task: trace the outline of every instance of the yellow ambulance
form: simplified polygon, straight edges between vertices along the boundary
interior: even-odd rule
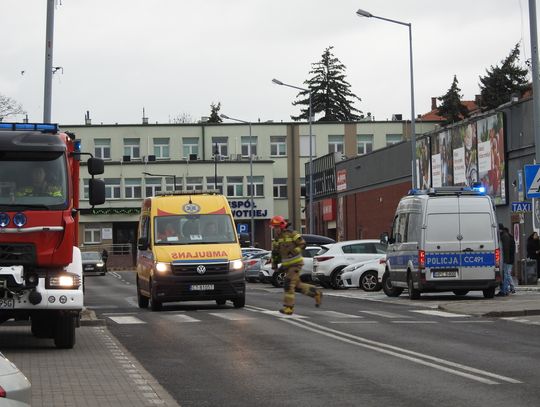
[[[138,307],[143,308],[151,307],[152,311],[160,311],[164,302],[215,300],[218,305],[224,305],[229,299],[236,309],[245,306],[245,276],[240,247],[231,211],[226,197],[213,192],[183,191],[174,191],[147,198],[143,201],[138,228],[137,283]]]

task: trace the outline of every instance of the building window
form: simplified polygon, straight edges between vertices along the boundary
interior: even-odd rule
[[[89,199],[89,179],[84,179],[83,182],[83,199]]]
[[[286,156],[287,154],[286,143],[286,137],[284,136],[271,136],[270,139],[270,155],[273,156]]]
[[[170,159],[169,138],[156,138],[153,140],[154,146],[154,154],[157,160],[158,159]]]
[[[215,182],[215,177],[207,177],[206,186],[207,189],[212,190],[217,189],[221,195],[222,193],[223,195],[223,177],[218,176],[217,178],[217,182]]]
[[[139,159],[140,157],[140,140],[137,138],[124,138],[124,156],[129,156],[134,159]]]
[[[361,155],[366,154],[372,152],[373,148],[373,135],[371,134],[364,134],[362,135],[357,135],[357,155]]]
[[[192,154],[193,154],[198,156],[199,152],[198,138],[194,137],[185,137],[182,139],[183,145],[183,159],[188,160]]]
[[[121,192],[120,179],[118,178],[106,178],[104,179],[105,185],[105,194],[107,199],[120,199],[121,197]]]
[[[170,191],[175,191],[175,178],[173,177],[165,177],[165,191],[171,192]],[[183,189],[182,184],[183,186],[183,178],[181,177],[177,177],[176,180],[176,189],[180,190]]]
[[[94,154],[96,158],[100,158],[106,160],[110,160],[111,158],[111,150],[110,143],[111,143],[110,139],[94,139],[95,151],[94,149],[95,154]]]
[[[216,149],[217,151],[217,155],[220,157],[228,157],[228,138],[226,137],[213,137],[212,140],[212,155],[216,154]]]
[[[242,197],[244,196],[243,189],[243,177],[227,177],[227,196],[232,197]]]
[[[125,197],[126,199],[137,198],[141,198],[142,196],[142,192],[141,179],[139,178],[127,178],[125,179],[124,180],[124,185]]]
[[[84,244],[97,244],[101,243],[101,229],[97,228],[85,228],[84,235]]]
[[[257,137],[242,136],[241,139],[241,151],[242,157],[249,157],[250,155],[255,156],[257,155]]]
[[[288,197],[287,180],[287,178],[274,178],[273,183],[273,197],[277,199],[281,199],[286,198]]]
[[[301,135],[300,138],[300,156],[307,157],[309,157],[310,141],[310,136],[308,135]],[[314,134],[312,137],[312,157],[316,157],[316,137]]]
[[[253,179],[253,196],[256,197],[264,197],[264,177],[262,176],[254,176]],[[247,188],[248,196],[251,196],[251,177],[247,176]]]
[[[202,191],[203,187],[202,183],[203,181],[203,177],[186,177],[186,181],[185,190],[190,191]]]
[[[400,134],[387,134],[386,137],[386,146],[388,146],[396,144],[402,141],[402,135]]]
[[[306,196],[306,179],[305,177],[301,177],[300,180],[300,190],[301,198],[305,198]]]
[[[145,178],[145,195],[146,197],[150,197],[154,196],[159,192],[161,191],[161,178]]]
[[[328,142],[328,152],[331,153],[336,153],[334,152],[343,153],[344,151],[344,136],[342,135],[329,135]]]

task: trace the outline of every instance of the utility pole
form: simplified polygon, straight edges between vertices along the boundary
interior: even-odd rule
[[[531,45],[532,76],[533,90],[533,112],[534,110],[533,119],[534,133],[535,147],[535,154],[536,164],[540,163],[540,89],[538,59],[538,40],[537,33],[536,10],[536,0],[529,0],[530,37]]]
[[[43,123],[50,123],[51,121],[52,88],[53,64],[53,47],[54,25],[54,6],[55,0],[47,0],[47,10],[46,33],[45,58],[44,92],[44,102]]]

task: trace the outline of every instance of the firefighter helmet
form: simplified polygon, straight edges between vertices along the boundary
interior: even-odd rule
[[[285,229],[287,226],[287,222],[283,216],[277,215],[273,217],[272,217],[270,221],[270,227],[274,228],[278,227],[277,228]]]

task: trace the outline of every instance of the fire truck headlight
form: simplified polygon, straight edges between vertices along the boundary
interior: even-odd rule
[[[54,276],[49,277],[49,284],[50,288],[64,288],[68,289],[77,288],[81,285],[81,279],[78,275],[68,274],[59,274]]]

